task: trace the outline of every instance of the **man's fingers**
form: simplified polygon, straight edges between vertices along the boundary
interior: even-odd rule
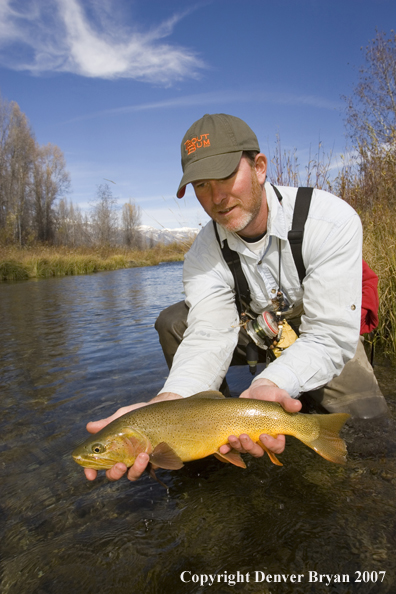
[[[102,419],[102,420],[90,422],[86,425],[86,428],[88,432],[94,434],[101,430],[104,427],[110,422],[108,419]]]
[[[97,421],[89,422],[86,427],[87,431],[91,433],[96,433],[107,425],[114,420],[129,411],[129,409],[134,409],[131,407],[124,407],[121,408],[108,418],[102,419]]]
[[[84,467],[84,472],[87,479],[91,481],[95,480],[95,479],[97,476],[97,471],[93,469],[85,468]]]
[[[228,444],[221,446],[219,450],[221,454],[227,454],[232,449],[233,449],[241,453],[248,453],[255,457],[260,457],[264,455],[264,451],[259,444],[253,442],[249,436],[245,434],[243,434],[238,437],[234,436],[229,436],[228,440]],[[284,451],[286,442],[284,434],[276,437],[271,436],[263,433],[260,437],[260,441],[271,451],[276,454],[280,454]]]
[[[246,434],[243,434],[238,437],[234,436],[229,436],[228,440],[230,445],[225,445],[220,447],[220,453],[224,454],[228,453],[232,449],[233,449],[241,453],[248,453],[255,457],[259,457],[263,456],[263,449],[256,443],[252,441],[250,437]]]
[[[251,438],[247,435],[246,434],[242,434],[239,438],[243,451],[255,457],[262,457],[264,453],[262,449],[257,443],[253,442]]]
[[[148,403],[142,402],[143,403],[138,403],[126,407],[122,407],[115,412],[114,414],[107,418],[103,419],[97,421],[89,422],[86,427],[87,431],[94,434],[99,431],[107,425],[114,420],[127,413],[142,407],[147,406]]]
[[[266,434],[262,434],[260,437],[260,441],[270,450],[275,454],[279,454],[283,452],[285,448],[285,444],[286,440],[284,435],[279,435],[275,438]]]
[[[106,471],[106,475],[109,480],[111,481],[115,481],[120,479],[127,471],[127,466],[123,463],[117,463],[111,468]]]
[[[137,457],[134,464],[129,470],[127,476],[129,480],[133,481],[137,480],[146,469],[149,462],[149,455],[146,453],[140,453]]]
[[[281,404],[281,405],[287,412],[294,413],[298,412],[301,409],[302,405],[301,401],[297,399],[291,398],[288,396],[286,396],[278,402]]]
[[[132,467],[128,469],[124,463],[118,463],[106,471],[106,477],[111,481],[115,481],[121,479],[128,471],[127,478],[132,481],[137,480],[146,469],[149,462],[149,455],[146,453],[140,453],[136,459]],[[98,474],[96,470],[88,468],[84,468],[84,472],[87,479],[91,481],[95,480]]]

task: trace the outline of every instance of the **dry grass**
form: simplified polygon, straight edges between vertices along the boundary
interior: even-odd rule
[[[338,193],[357,210],[362,219],[364,234],[363,256],[379,278],[379,295],[380,299],[379,316],[379,325],[374,336],[374,340],[380,347],[383,352],[393,357],[396,357],[396,231],[394,222],[396,210],[396,143],[384,146],[374,142],[369,148],[362,146],[359,150],[359,158],[346,165],[337,179]]]
[[[382,351],[386,354],[394,357],[396,353],[396,232],[393,224],[394,216],[394,209],[389,209],[378,206],[372,213],[362,215],[364,231],[364,239],[363,254],[366,261],[379,277],[379,295],[380,299],[379,314],[379,325],[374,336],[374,341],[380,345]]]
[[[58,276],[87,274],[101,271],[125,268],[156,265],[162,262],[182,261],[189,246],[187,242],[162,245],[146,250],[129,249],[115,247],[95,248],[82,247],[73,249],[65,247],[38,246],[26,248],[19,248],[15,246],[4,247],[0,248],[0,281],[9,280],[23,280],[31,278],[44,278]]]

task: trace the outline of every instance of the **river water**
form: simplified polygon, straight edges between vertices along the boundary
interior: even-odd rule
[[[343,467],[327,462],[293,438],[288,439],[282,467],[273,466],[268,458],[248,459],[246,471],[210,458],[190,463],[178,471],[157,471],[169,488],[168,492],[147,475],[134,483],[124,480],[111,484],[102,476],[94,482],[86,482],[82,469],[71,459],[71,450],[86,437],[85,423],[110,415],[121,405],[147,400],[159,391],[168,372],[153,324],[161,309],[183,298],[180,263],[76,277],[0,284],[0,419],[1,427],[0,466],[1,594],[151,594],[218,593],[239,592],[255,594],[396,593],[396,472],[393,422],[347,427],[344,435],[350,450],[347,466]],[[396,386],[394,368],[384,361],[375,368],[395,420]],[[234,396],[249,384],[248,371],[238,368],[229,371],[228,380]]]

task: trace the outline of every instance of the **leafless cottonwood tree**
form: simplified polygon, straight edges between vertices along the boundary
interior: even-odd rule
[[[96,197],[91,208],[91,223],[93,243],[102,246],[110,246],[117,243],[117,238],[118,218],[116,208],[117,200],[113,195],[108,184],[100,184],[97,189]]]
[[[27,233],[30,223],[31,174],[35,151],[35,141],[26,117],[20,110],[19,106],[15,102],[9,103],[0,99],[0,230],[4,239],[11,241],[17,240],[20,244]]]
[[[69,174],[66,170],[66,164],[62,151],[55,145],[49,144],[41,147],[36,145],[36,151],[33,169],[33,201],[34,219],[37,239],[40,241],[52,242],[54,238],[55,228],[55,219],[53,207],[55,200],[69,190],[70,182],[70,178]]]
[[[339,179],[340,193],[356,208],[369,211],[380,205],[390,208],[396,207],[396,34],[392,30],[388,37],[384,32],[378,32],[365,49],[365,61],[359,72],[359,80],[350,97],[344,97],[347,103],[346,116],[346,126],[355,156],[353,160],[346,164]]]
[[[128,203],[123,204],[122,213],[122,221],[123,239],[126,246],[131,247],[140,247],[140,235],[138,231],[138,228],[141,223],[141,211],[140,207],[136,205],[133,201],[129,200]]]
[[[52,241],[54,233],[54,202],[69,190],[70,181],[62,151],[56,145],[39,146],[35,139],[27,119],[15,102],[9,103],[0,97],[0,241],[21,243],[31,240]]]
[[[68,201],[67,198],[61,198],[57,204],[55,211],[56,225],[55,244],[76,247],[84,245],[90,245],[92,242],[90,228],[90,224],[87,215],[83,215],[79,207],[73,205],[73,201]]]
[[[354,87],[352,96],[345,98],[347,105],[347,116],[346,123],[349,134],[354,143],[355,148],[364,145],[370,147],[373,143],[386,144],[395,141],[396,129],[396,35],[392,30],[388,38],[384,32],[378,32],[365,49],[365,61],[359,72],[359,82]]]

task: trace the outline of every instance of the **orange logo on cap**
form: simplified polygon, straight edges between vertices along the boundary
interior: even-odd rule
[[[209,134],[201,134],[200,138],[196,137],[192,138],[191,140],[187,140],[184,144],[185,144],[185,148],[188,154],[195,152],[197,148],[205,147],[210,146]]]

